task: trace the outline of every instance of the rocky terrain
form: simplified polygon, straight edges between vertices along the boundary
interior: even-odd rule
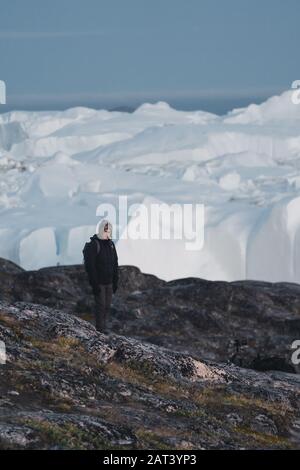
[[[120,266],[120,286],[113,300],[109,335],[98,334],[93,325],[93,298],[83,267],[79,265],[51,267],[33,271],[25,271],[13,263],[0,259],[0,339],[6,343],[7,363],[0,366],[0,449],[169,449],[288,449],[300,447],[300,379],[298,367],[291,363],[291,343],[300,337],[300,286],[296,284],[247,281],[227,283],[188,278],[167,282],[141,272],[133,266]]]

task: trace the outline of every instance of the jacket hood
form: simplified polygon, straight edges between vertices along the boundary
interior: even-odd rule
[[[112,224],[106,219],[102,219],[100,223],[97,228],[98,231],[96,235],[99,239],[104,239],[104,229],[106,224],[108,224],[109,238],[110,240],[112,237]]]

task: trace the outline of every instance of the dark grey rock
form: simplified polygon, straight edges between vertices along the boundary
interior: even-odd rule
[[[120,266],[120,287],[114,297],[109,329],[115,333],[131,337],[199,357],[216,361],[231,362],[237,365],[261,371],[272,370],[279,370],[291,373],[300,373],[300,367],[291,363],[291,343],[300,336],[300,285],[291,283],[272,283],[257,281],[215,282],[197,278],[187,278],[166,282],[152,275],[144,274],[135,266]],[[93,296],[82,265],[43,268],[35,271],[25,271],[9,262],[0,259],[0,278],[4,280],[0,285],[0,299],[10,301],[21,300],[51,306],[89,320],[93,323]]]
[[[298,284],[243,281],[230,283],[188,278],[165,282],[132,266],[120,266],[120,287],[113,301],[109,335],[96,332],[91,312],[93,304],[92,293],[82,266],[60,266],[28,272],[0,259],[0,339],[6,343],[7,363],[0,366],[0,449],[207,449],[279,449],[300,448],[299,420],[300,378],[297,367],[290,363],[292,343],[299,333],[300,290]]]

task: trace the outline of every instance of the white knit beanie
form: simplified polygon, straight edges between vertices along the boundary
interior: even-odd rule
[[[97,235],[99,239],[104,239],[104,229],[107,223],[108,225],[108,238],[112,239],[112,224],[106,219],[102,219],[98,227],[98,230]]]

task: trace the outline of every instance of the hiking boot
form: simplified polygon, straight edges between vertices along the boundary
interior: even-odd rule
[[[103,334],[107,334],[105,335],[109,334],[110,331],[106,328],[100,327],[101,326],[96,326],[96,330],[101,333]]]

